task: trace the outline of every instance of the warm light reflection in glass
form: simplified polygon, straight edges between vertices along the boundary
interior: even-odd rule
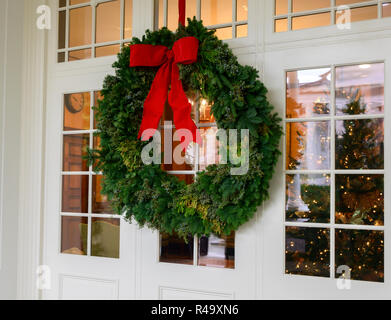
[[[376,63],[374,64],[367,64],[336,67],[336,101],[337,115],[348,114],[346,115],[365,114],[379,114],[384,112],[384,63]]]
[[[297,274],[314,276],[329,277],[330,275],[330,233],[329,229],[319,228],[286,227],[285,248],[286,252],[285,257],[285,272],[288,274]]]
[[[335,217],[336,223],[345,224],[374,225],[379,226],[384,224],[384,175],[336,175],[335,195],[336,199],[336,215]]]
[[[308,15],[293,17],[292,20],[292,30],[298,30],[312,28],[318,27],[327,26],[331,24],[331,15],[328,11],[327,13],[321,13]]]
[[[314,10],[331,7],[330,6],[330,0],[314,0],[310,1],[306,0],[292,0],[292,4],[293,12],[300,12]]]
[[[219,24],[228,23],[232,21],[232,0],[201,0],[201,20],[203,21],[204,25],[209,26]]]
[[[286,221],[311,222],[328,223],[330,220],[330,175],[324,174],[309,175],[295,174],[295,175],[286,175]]]
[[[355,119],[353,120],[336,120],[335,163],[336,169],[384,169],[384,119],[363,119],[361,120]]]
[[[92,6],[87,6],[79,8],[69,10],[69,47],[73,47],[91,44],[92,40],[92,27],[91,29],[92,21]]]
[[[74,135],[63,135],[63,171],[67,172],[68,171],[88,171],[89,169],[86,158],[87,154],[87,149],[89,146],[89,134],[78,134]]]
[[[96,43],[112,41],[120,40],[121,37],[120,32],[120,1],[118,0],[113,1],[101,3],[96,6]]]
[[[323,170],[330,169],[330,144],[331,140],[330,135],[330,121],[321,121],[317,122],[289,122],[286,126],[286,170]]]
[[[91,256],[94,256],[110,258],[120,258],[120,219],[114,218],[94,218],[94,216],[91,220]]]
[[[382,8],[382,17],[391,17],[391,3],[389,2],[387,3],[383,3]]]
[[[102,194],[102,183],[103,179],[104,179],[102,175],[93,175],[92,180],[92,213],[99,213],[112,214],[114,213],[112,209],[108,200],[107,196]]]
[[[335,265],[336,267],[343,265],[349,266],[351,270],[351,279],[355,280],[359,280],[379,282],[384,282],[384,231],[356,230],[348,230],[336,229],[335,232]]]
[[[88,218],[84,217],[77,217],[63,216],[61,219],[61,253],[77,255],[87,255],[87,248]]]
[[[275,0],[275,15],[284,15],[288,13],[288,0]]]
[[[214,235],[207,236],[203,236],[199,238],[198,254],[198,265],[201,266],[216,267],[234,269],[235,265],[235,233],[233,233],[229,236],[224,236],[218,237]]]
[[[88,213],[88,175],[64,175],[62,178],[62,212],[69,213]]]
[[[190,236],[188,237],[187,242],[182,238],[175,234],[170,235],[165,233],[160,233],[160,257],[159,261],[162,262],[171,263],[186,264],[193,265],[194,247],[194,238]]]
[[[313,116],[313,117],[327,115],[330,113],[330,96],[331,74],[331,68],[321,68],[319,69],[312,69],[293,71],[287,72],[287,82],[286,105],[286,118],[301,118]]]
[[[357,8],[354,8],[350,9],[350,16],[351,22],[357,22],[366,20],[377,19],[378,14],[377,13],[377,5],[372,5],[374,6],[369,6]],[[337,22],[341,15],[345,14],[345,12],[338,13],[338,10],[336,13],[336,20]]]
[[[199,149],[199,170],[205,170],[207,166],[214,164],[218,164],[220,159],[219,154],[219,143],[217,139],[216,135],[218,131],[217,127],[210,127],[206,128],[201,128],[200,130],[202,141],[202,145]]]
[[[279,19],[275,20],[275,32],[284,32],[288,31],[288,19]]]
[[[81,93],[76,93],[68,94],[64,95],[64,123],[63,128],[65,131],[80,130],[88,130],[90,127],[90,92],[83,92]]]

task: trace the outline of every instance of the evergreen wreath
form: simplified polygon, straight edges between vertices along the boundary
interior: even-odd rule
[[[137,137],[143,114],[143,106],[158,68],[144,67],[129,68],[130,48],[125,46],[113,66],[116,70],[115,75],[109,75],[105,79],[102,91],[103,98],[95,108],[97,119],[97,135],[100,139],[100,148],[89,151],[89,160],[95,164],[95,171],[104,173],[102,192],[107,195],[115,212],[124,216],[128,222],[134,219],[139,225],[148,227],[170,234],[174,231],[184,238],[190,235],[228,235],[252,218],[257,209],[268,196],[269,183],[279,156],[279,142],[282,134],[281,121],[266,97],[267,89],[258,79],[258,71],[252,67],[240,65],[232,51],[199,21],[188,19],[188,27],[181,26],[175,34],[166,28],[153,32],[147,30],[142,39],[134,38],[131,44],[142,44],[163,45],[171,48],[176,40],[192,35],[199,40],[198,60],[195,64],[179,65],[180,75],[184,89],[199,93],[202,97],[213,104],[212,109],[218,128],[227,129],[250,129],[250,146],[249,169],[247,174],[234,176],[229,173],[234,164],[210,165],[204,171],[199,173],[195,182],[190,186],[163,171],[160,165],[144,165],[141,160],[141,150],[148,142],[140,141]]]

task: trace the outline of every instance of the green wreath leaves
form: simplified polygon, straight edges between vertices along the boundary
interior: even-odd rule
[[[269,183],[280,153],[278,147],[282,132],[279,118],[266,98],[267,90],[258,79],[258,73],[253,67],[240,65],[228,45],[217,39],[212,31],[207,30],[199,21],[189,19],[189,24],[174,33],[165,28],[154,32],[147,31],[141,40],[134,37],[132,44],[140,43],[166,46],[170,48],[176,40],[186,36],[196,37],[200,44],[197,64],[179,65],[181,78],[185,89],[200,93],[202,97],[213,103],[212,109],[218,128],[227,129],[250,129],[250,156],[249,169],[246,175],[232,176],[230,172],[231,164],[208,166],[205,171],[199,173],[195,182],[189,186],[175,177],[164,172],[159,165],[144,165],[141,160],[141,150],[147,143],[136,139],[142,118],[143,105],[158,68],[143,67],[129,68],[130,49],[126,46],[118,56],[118,60],[113,65],[116,71],[114,76],[107,76],[104,82],[102,93],[104,97],[96,107],[98,134],[100,141],[100,149],[90,151],[89,159],[95,163],[95,171],[104,173],[103,193],[107,195],[117,213],[125,216],[129,221],[133,219],[141,225],[169,233],[175,232],[184,237],[188,235],[229,234],[247,221],[252,218],[257,208],[268,196]]]

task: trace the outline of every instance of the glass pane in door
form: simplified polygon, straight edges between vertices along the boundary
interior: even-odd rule
[[[180,237],[176,234],[168,235],[170,234],[160,233],[160,262],[172,263],[185,264],[193,265],[194,247],[194,238],[190,236],[188,237],[187,241]]]

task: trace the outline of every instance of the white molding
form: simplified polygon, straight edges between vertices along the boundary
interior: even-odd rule
[[[0,220],[0,253],[1,257],[0,284],[0,299],[15,299],[16,295],[17,241],[17,220],[19,189],[18,185],[19,163],[20,130],[21,72],[22,43],[23,27],[19,22],[22,21],[24,5],[23,1],[14,1],[6,0],[1,2],[1,14],[0,65],[0,123],[0,184]]]
[[[37,15],[35,10],[39,5],[46,4],[46,0],[25,0],[23,51],[23,74],[21,115],[21,143],[20,186],[19,226],[18,243],[18,274],[17,295],[19,299],[37,299],[39,295],[36,285],[36,271],[41,259],[41,234],[43,218],[42,212],[43,186],[42,176],[44,163],[43,156],[45,150],[43,140],[45,128],[44,114],[45,108],[46,84],[46,59],[47,31],[37,29],[36,24]]]
[[[141,38],[145,33],[145,29],[153,30],[154,26],[154,0],[133,0],[133,17],[132,36]],[[147,11],[151,14],[146,14]]]
[[[263,23],[265,29],[264,40],[267,51],[279,51],[298,48],[320,46],[324,46],[330,44],[343,44],[347,42],[361,41],[366,40],[387,38],[391,37],[391,18],[381,18],[368,20],[357,22],[352,22],[351,29],[340,30],[336,25],[332,25],[278,33],[274,32],[274,0],[266,0],[264,10],[265,14]],[[357,5],[363,5],[362,3]]]
[[[3,209],[4,201],[3,203],[4,189],[4,165],[5,143],[5,117],[6,95],[5,96],[6,88],[7,56],[6,44],[7,42],[7,34],[8,18],[7,16],[8,0],[4,3],[5,10],[1,13],[2,15],[0,21],[3,21],[0,31],[1,32],[0,39],[4,45],[3,51],[0,54],[1,61],[0,62],[1,66],[0,67],[0,76],[3,75],[3,76],[0,80],[0,95],[1,99],[0,104],[0,272],[2,268],[2,254],[3,234],[2,230],[3,226]]]
[[[64,282],[65,279],[71,279],[81,281],[89,282],[93,283],[94,282],[96,283],[109,284],[113,285],[114,291],[113,289],[113,293],[114,295],[110,298],[113,300],[118,300],[119,298],[119,285],[120,287],[119,279],[98,278],[84,275],[68,274],[60,273],[59,276],[59,287],[58,298],[59,300],[63,300],[63,296]]]
[[[207,290],[201,290],[193,289],[168,286],[167,286],[162,285],[158,286],[159,295],[158,296],[158,300],[164,300],[164,293],[166,292],[170,292],[174,294],[187,294],[191,297],[192,295],[198,297],[202,296],[206,300],[210,299],[217,300],[221,299],[222,300],[235,300],[235,293],[233,292],[222,292]],[[181,299],[183,299],[182,296]]]

